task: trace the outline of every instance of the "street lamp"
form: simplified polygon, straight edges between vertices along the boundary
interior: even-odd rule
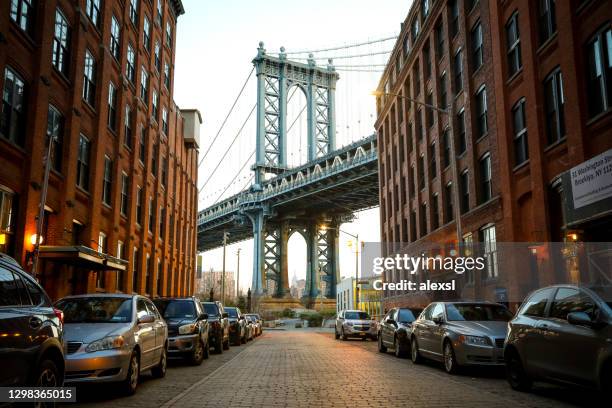
[[[237,258],[237,269],[236,288],[236,298],[238,301],[239,295],[239,285],[240,263],[240,256],[241,248],[238,248],[236,252]]]
[[[223,250],[222,271],[222,295],[221,293],[222,304],[225,305],[225,287],[226,265],[226,251],[227,239],[229,235],[229,233],[224,231],[223,234]]]
[[[447,115],[450,129],[450,135],[451,165],[453,180],[452,186],[453,186],[454,215],[456,224],[457,246],[459,247],[463,239],[462,232],[460,203],[458,171],[457,164],[456,152],[455,148],[454,107],[453,103],[450,103],[447,108],[443,108],[416,100],[406,96],[389,92],[375,91],[371,94],[378,97],[387,95],[406,100],[413,104],[423,106],[428,109],[430,109]]]

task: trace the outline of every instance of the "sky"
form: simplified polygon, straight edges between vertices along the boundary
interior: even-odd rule
[[[255,144],[255,115],[248,116],[255,103],[256,88],[253,74],[247,80],[260,40],[269,54],[277,53],[282,45],[288,53],[306,50],[319,50],[391,37],[397,34],[411,4],[411,0],[311,0],[307,2],[291,0],[182,0],[186,12],[178,19],[175,70],[174,98],[180,108],[197,108],[202,113],[203,123],[200,130],[200,157],[203,161],[198,174],[198,184],[202,189],[199,198],[199,211],[249,186],[252,173],[249,169]],[[376,86],[394,41],[390,40],[341,50],[314,53],[318,65],[327,64],[327,57],[333,57],[340,75],[336,92],[337,147],[374,133],[375,101],[371,94]],[[288,124],[295,123],[288,133],[288,163],[297,166],[305,160],[306,129],[305,114],[300,114],[306,98],[298,92],[288,105]],[[227,246],[226,270],[235,271],[237,264],[236,251],[240,248],[240,284],[243,291],[251,286],[253,244],[251,240]],[[373,242],[380,241],[378,208],[356,214],[356,222],[343,224],[341,231],[359,235],[360,241]],[[289,241],[289,277],[305,278],[306,243],[296,233]],[[340,272],[342,276],[354,275],[355,253],[347,242],[354,239],[347,234],[340,233]],[[222,249],[204,252],[204,268],[220,270],[222,265]],[[236,100],[235,107],[223,125],[230,108]],[[289,58],[305,57],[306,54],[290,54]],[[376,54],[364,57],[345,58],[363,54]],[[242,85],[246,84],[241,97],[237,98]]]

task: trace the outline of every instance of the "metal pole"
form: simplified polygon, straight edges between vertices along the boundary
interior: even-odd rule
[[[359,282],[358,275],[359,253],[359,234],[357,233],[355,237],[356,241],[355,250],[355,300],[355,309],[359,310]]]
[[[223,248],[222,269],[222,293],[221,297],[222,301],[222,304],[225,305],[225,287],[226,265],[226,249],[227,237],[228,233],[224,231],[223,236]]]
[[[34,250],[32,270],[32,275],[36,280],[38,262],[44,215],[48,185],[51,164],[50,159],[53,139],[50,135],[48,138],[48,144],[45,156],[45,163],[43,183],[39,205],[39,210],[36,229],[36,241],[34,245]]]
[[[239,284],[240,264],[240,254],[241,248],[238,248],[237,251],[237,269],[236,288],[236,297],[238,300],[239,294]]]

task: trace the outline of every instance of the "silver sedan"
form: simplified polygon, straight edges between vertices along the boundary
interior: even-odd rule
[[[335,325],[335,338],[338,339],[346,340],[350,337],[356,337],[364,340],[368,338],[375,340],[377,339],[378,326],[377,322],[370,317],[368,313],[358,310],[347,310],[338,312]]]
[[[414,363],[419,363],[423,357],[444,362],[444,369],[449,373],[455,373],[461,366],[474,365],[496,365],[500,366],[504,364],[503,347],[507,331],[508,322],[513,316],[504,305],[486,302],[437,302],[429,305],[412,325],[413,330],[411,338],[411,358]]]
[[[154,377],[163,377],[166,371],[167,357],[166,351],[168,338],[167,325],[152,302],[148,299],[139,295],[115,294],[88,294],[63,298],[56,303],[56,307],[64,312],[65,320],[65,383],[120,382],[124,392],[129,395],[135,393],[140,373],[150,369]]]

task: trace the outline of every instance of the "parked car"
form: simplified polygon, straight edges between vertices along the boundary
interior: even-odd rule
[[[378,350],[382,353],[386,353],[388,347],[392,348],[397,357],[403,357],[407,356],[410,349],[410,343],[412,331],[412,324],[422,311],[421,309],[399,308],[393,308],[387,313],[378,326]]]
[[[208,316],[205,312],[199,300],[194,297],[188,297],[186,298],[158,298],[153,301],[157,308],[168,325],[168,351],[169,357],[181,357],[188,360],[192,365],[200,365],[204,359],[208,359],[209,355],[209,329]]]
[[[537,290],[529,295],[510,323],[504,350],[508,382],[512,388],[525,391],[531,388],[533,380],[556,381],[598,388],[609,392],[612,388],[612,287],[581,287],[573,285],[556,285]]]
[[[228,314],[229,323],[230,327],[230,342],[234,345],[240,345],[247,342],[246,341],[247,330],[246,325],[246,321],[239,308],[235,307],[226,307],[225,310]]]
[[[262,334],[262,323],[257,314],[244,314],[247,319],[253,325],[254,333],[253,337],[256,337]]]
[[[230,345],[229,330],[229,324],[227,312],[224,312],[222,305],[218,302],[202,302],[203,309],[208,316],[209,328],[209,340],[211,347],[213,347],[216,353],[221,354],[225,350],[229,349]]]
[[[508,321],[513,317],[510,312],[504,305],[488,302],[436,302],[430,304],[413,323],[411,341],[411,358],[414,363],[419,363],[422,357],[443,362],[445,370],[449,373],[456,373],[461,366],[474,365],[504,365],[503,346],[507,330]]]
[[[358,310],[346,310],[338,313],[335,324],[335,338],[338,339],[346,340],[350,337],[357,337],[365,340],[369,338],[373,340],[377,340],[377,322],[370,317],[368,313]]]
[[[36,386],[51,387],[62,386],[64,381],[63,326],[63,313],[53,307],[49,298],[42,288],[28,273],[23,270],[15,260],[4,254],[0,254],[0,334],[0,367],[0,386]]]
[[[77,383],[119,382],[127,395],[135,394],[140,374],[149,369],[153,376],[159,378],[164,377],[166,372],[168,332],[166,323],[153,303],[143,296],[126,294],[87,294],[66,297],[58,301],[55,306],[65,313],[65,338],[67,343],[66,362],[66,382]]]

